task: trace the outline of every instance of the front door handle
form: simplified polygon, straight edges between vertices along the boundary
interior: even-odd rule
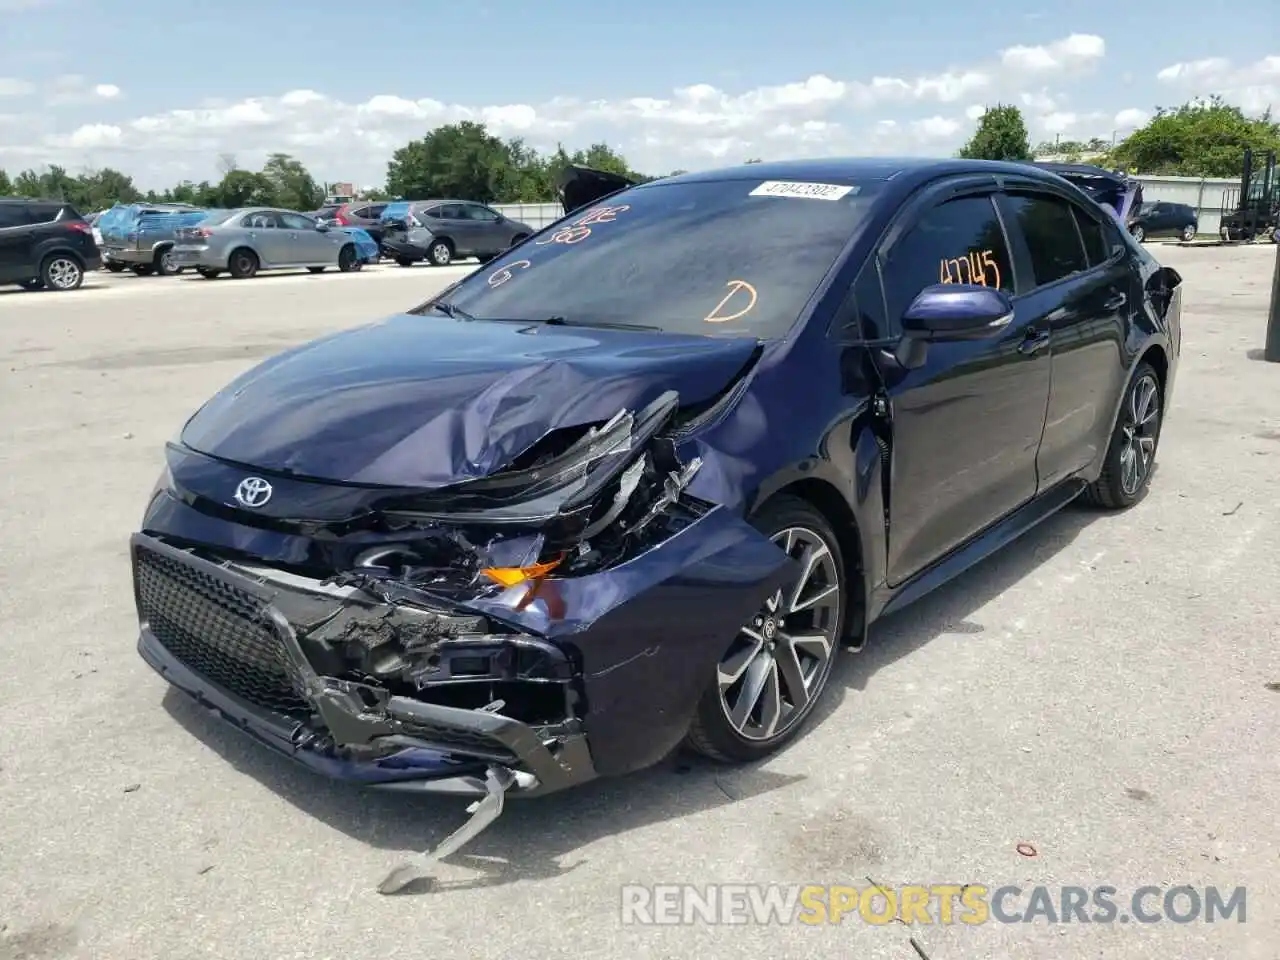
[[[1018,348],[1019,352],[1024,355],[1031,355],[1037,352],[1049,344],[1051,337],[1050,332],[1042,332],[1034,330],[1029,330]]]
[[[1108,310],[1117,310],[1124,306],[1127,302],[1127,295],[1122,292],[1113,296],[1105,302],[1104,307]]]

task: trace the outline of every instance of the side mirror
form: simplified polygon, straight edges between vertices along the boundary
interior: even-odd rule
[[[328,224],[322,221],[318,221],[316,224],[316,230],[319,232],[327,232],[331,229]]]
[[[1010,324],[1015,313],[1011,298],[1003,291],[979,285],[953,284],[938,284],[926,288],[919,293],[904,313],[901,325],[905,337],[924,342],[956,341],[981,339],[996,333]]]

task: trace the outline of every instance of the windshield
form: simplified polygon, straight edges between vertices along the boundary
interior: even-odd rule
[[[401,219],[405,219],[411,205],[407,202],[394,202],[388,204],[383,211],[380,217],[381,220]]]
[[[876,181],[859,186],[749,180],[655,184],[616,195],[583,210],[468,277],[455,288],[448,302],[477,319],[542,321],[555,317],[569,324],[652,327],[673,333],[777,338],[788,332],[823,278],[866,217],[881,184]]]

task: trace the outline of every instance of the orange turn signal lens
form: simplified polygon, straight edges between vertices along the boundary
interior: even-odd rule
[[[501,568],[484,568],[480,572],[495,582],[507,587],[516,586],[522,583],[540,579],[546,576],[562,563],[563,557],[525,567]]]

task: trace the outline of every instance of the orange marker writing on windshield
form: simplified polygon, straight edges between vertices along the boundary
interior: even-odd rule
[[[748,282],[741,280],[731,280],[726,285],[730,290],[709,314],[704,318],[705,322],[714,323],[720,323],[727,322],[741,318],[751,311],[756,304],[758,297],[756,289]],[[746,306],[734,313],[726,315],[718,315],[738,293],[745,293],[749,298]]]

